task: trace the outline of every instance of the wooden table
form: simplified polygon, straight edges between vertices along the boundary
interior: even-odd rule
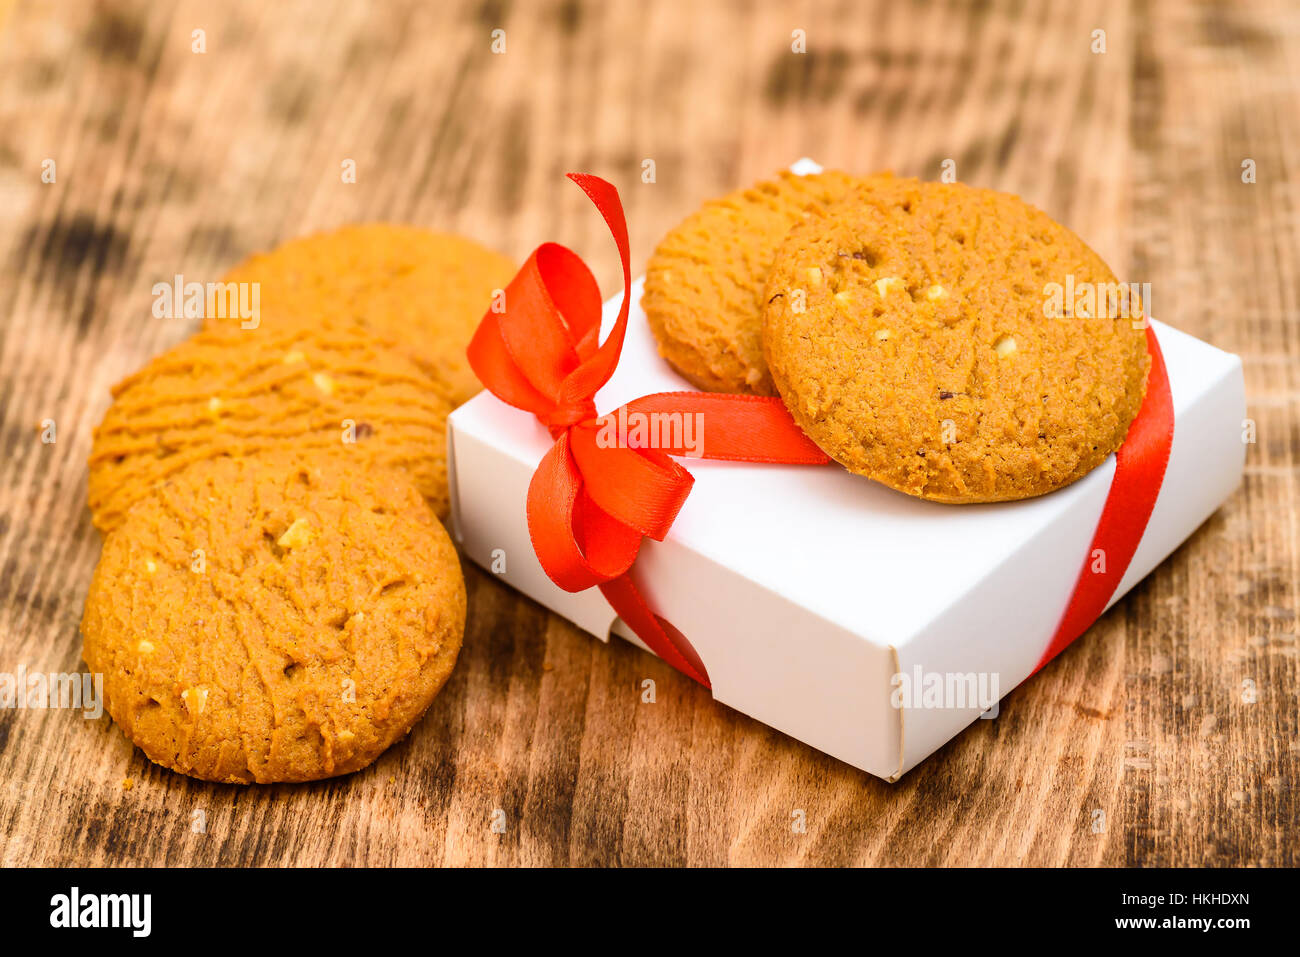
[[[289,237],[353,220],[403,220],[471,234],[521,259],[542,240],[562,240],[592,262],[607,293],[618,285],[616,257],[600,221],[562,173],[586,169],[618,183],[627,202],[637,269],[662,233],[704,199],[770,173],[802,155],[862,173],[883,167],[936,179],[949,159],[961,180],[1019,192],[1083,234],[1126,280],[1152,282],[1155,315],[1243,358],[1256,429],[1242,489],[1178,551],[1054,663],[898,784],[881,783],[730,710],[653,658],[620,641],[605,647],[470,567],[467,645],[452,681],[410,737],[365,772],[312,786],[245,788],[206,785],[154,767],[109,723],[66,711],[0,711],[0,864],[1296,864],[1300,832],[1297,643],[1300,482],[1300,179],[1300,20],[1295,7],[1204,3],[854,3],[784,6],[687,2],[362,4],[316,0],[299,4],[22,3],[0,15],[0,291],[0,670],[78,671],[80,610],[101,543],[85,508],[87,451],[112,383],[191,332],[191,322],[152,318],[152,285],[180,273],[206,282],[245,255]],[[658,682],[658,703],[640,703],[642,678]],[[344,161],[356,161],[356,184],[341,181]],[[42,421],[54,420],[56,442],[42,442]],[[505,53],[491,52],[495,29],[505,30]]]

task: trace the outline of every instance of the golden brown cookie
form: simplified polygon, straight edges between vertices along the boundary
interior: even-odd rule
[[[107,532],[116,526],[130,506],[191,462],[223,456],[243,456],[270,449],[321,449],[357,471],[379,465],[404,469],[441,518],[449,508],[445,453],[445,420],[451,407],[418,364],[357,327],[343,325],[313,329],[291,323],[246,332],[218,329],[198,334],[155,359],[114,388],[114,402],[96,430],[90,459],[89,500],[96,526]]]
[[[708,202],[665,236],[647,265],[642,306],[662,356],[691,383],[706,391],[770,395],[777,394],[762,353],[761,332],[764,287],[768,271],[786,234],[809,211],[844,197],[863,181],[836,170],[805,176],[784,172],[775,180],[766,181]]]
[[[204,780],[236,783],[313,780],[362,769],[411,729],[446,682],[461,646],[466,610],[464,583],[454,546],[406,476],[390,469],[350,467],[330,456],[270,453],[246,458],[223,458],[197,462],[136,503],[121,526],[108,536],[89,590],[82,625],[85,662],[103,677],[107,711],[130,739],[158,764]]]
[[[402,225],[377,223],[352,225],[286,242],[270,252],[254,255],[233,269],[223,281],[258,283],[262,324],[356,322],[377,335],[395,342],[426,367],[453,405],[461,404],[481,389],[465,357],[466,348],[496,289],[504,289],[517,269],[509,259],[468,238]],[[208,318],[205,327],[237,325],[233,319]]]
[[[793,228],[778,255],[767,288],[763,346],[773,377],[794,418],[815,442],[847,468],[914,496],[952,503],[1020,499],[1052,491],[1080,478],[1119,447],[1143,400],[1149,361],[1139,306],[1108,301],[1118,282],[1106,264],[1074,234],[1016,196],[959,185],[902,180],[862,192]],[[1054,315],[1052,284],[1067,285],[1078,295],[1091,284],[1103,307]]]

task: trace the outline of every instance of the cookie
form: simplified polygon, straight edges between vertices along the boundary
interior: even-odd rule
[[[836,170],[805,176],[784,172],[778,177],[706,203],[663,238],[647,265],[642,306],[662,356],[693,385],[707,391],[768,395],[777,394],[762,352],[761,335],[763,291],[769,269],[786,234],[809,211],[844,197],[863,181]]]
[[[88,497],[95,524],[106,532],[117,526],[130,506],[193,461],[228,456],[239,457],[270,449],[322,449],[357,471],[382,466],[404,469],[441,518],[449,509],[445,451],[445,421],[451,407],[418,364],[355,326],[309,328],[290,323],[262,327],[254,334],[218,329],[198,334],[157,358],[113,388],[114,401],[95,433],[89,463]]]
[[[395,224],[358,224],[289,241],[269,252],[252,256],[229,272],[223,281],[258,283],[262,324],[269,324],[355,322],[378,336],[398,344],[423,365],[454,406],[461,404],[481,389],[464,355],[470,340],[497,289],[504,289],[517,270],[511,260],[466,237]],[[208,317],[206,326],[239,324],[234,320]]]
[[[799,425],[833,458],[850,469],[915,497],[954,503],[1012,500],[1044,494],[1079,479],[1120,446],[1143,400],[1150,362],[1137,297],[1121,298],[1114,273],[1080,238],[1016,196],[961,185],[899,180],[888,186],[860,192],[792,229],[768,277],[763,335],[765,355],[780,393]],[[1066,315],[1055,316],[1052,283],[1079,293],[1091,287],[1101,309],[1064,303]]]
[[[467,601],[458,557],[448,536],[406,476],[386,468],[352,468],[330,456],[279,453],[201,461],[177,474],[134,505],[119,528],[108,536],[90,587],[82,624],[84,660],[94,673],[103,674],[105,703],[111,717],[153,762],[194,777],[228,783],[304,781],[348,773],[369,765],[421,717],[451,673],[462,641]]]

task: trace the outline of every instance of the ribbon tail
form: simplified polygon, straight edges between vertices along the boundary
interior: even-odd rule
[[[646,646],[660,658],[683,674],[711,690],[711,682],[701,659],[681,632],[664,619],[652,612],[641,593],[627,573],[599,586],[601,592],[620,617]]]

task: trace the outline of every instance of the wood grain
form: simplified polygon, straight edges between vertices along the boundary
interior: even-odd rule
[[[1300,16],[1293,5],[1164,2],[808,3],[320,3],[22,3],[0,10],[0,446],[0,670],[79,671],[78,619],[99,543],[85,508],[86,452],[112,383],[191,331],[189,321],[153,319],[151,286],[178,273],[206,282],[249,252],[305,232],[354,220],[403,220],[468,233],[519,258],[549,238],[579,249],[609,291],[619,279],[614,249],[565,170],[591,170],[623,188],[638,264],[662,233],[701,201],[806,156],[859,172],[883,167],[934,178],[950,158],[962,180],[1016,191],[1081,232],[1125,279],[1152,282],[1155,315],[1244,358],[1251,416],[1259,428],[1241,491],[1165,563],[1048,668],[895,786],[881,783],[732,711],[629,644],[602,645],[470,568],[470,625],[460,667],[424,722],[368,771],[313,787],[210,787],[151,766],[110,723],[66,711],[0,711],[0,864],[1297,864],[1300,805],[1297,659],[1300,478],[1300,179]],[[640,703],[639,681],[656,679],[658,703]],[[340,182],[343,160],[357,161],[357,184]],[[506,53],[492,54],[490,32],[506,30]],[[807,53],[790,50],[795,29],[807,31]],[[655,183],[641,182],[643,160],[655,160]],[[1254,160],[1258,182],[1242,183],[1244,160]],[[1092,53],[1093,30],[1105,30],[1106,52]],[[56,161],[56,182],[41,182],[44,160]],[[45,419],[56,422],[56,442],[40,440]],[[791,830],[795,810],[806,812],[806,833]]]

